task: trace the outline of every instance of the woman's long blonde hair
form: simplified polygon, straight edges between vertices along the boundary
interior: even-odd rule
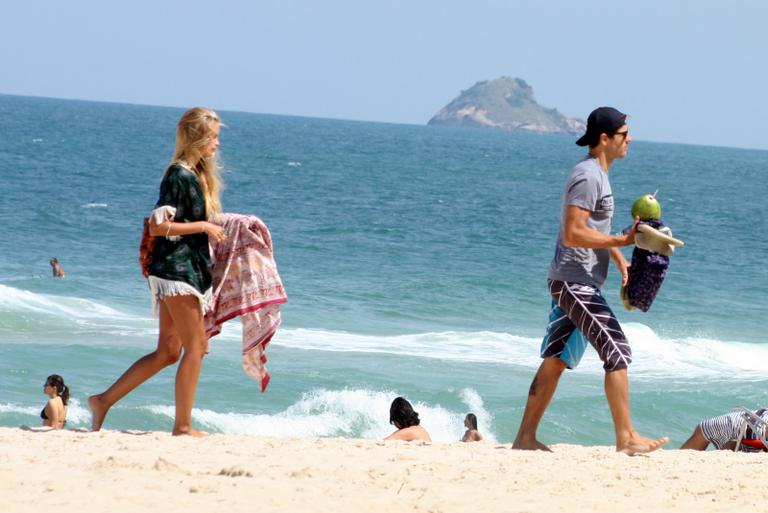
[[[221,125],[221,121],[218,115],[211,109],[200,107],[194,107],[184,113],[177,124],[175,149],[172,164],[180,164],[190,168],[197,174],[205,200],[206,208],[206,218],[210,219],[215,215],[221,213],[220,192],[222,185],[216,155],[206,159],[201,157],[201,148],[210,141],[210,137],[216,125]],[[192,162],[198,162],[192,169],[191,167]]]

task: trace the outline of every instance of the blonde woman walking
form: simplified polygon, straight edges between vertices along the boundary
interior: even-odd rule
[[[185,112],[177,124],[175,154],[161,181],[159,198],[150,220],[149,231],[155,242],[151,255],[148,279],[155,311],[159,319],[159,333],[156,350],[139,359],[104,392],[90,397],[88,401],[92,412],[92,431],[99,431],[110,408],[123,397],[162,369],[179,361],[175,384],[175,421],[171,434],[199,436],[205,434],[192,428],[191,417],[200,371],[207,344],[203,320],[210,303],[212,262],[208,240],[219,241],[225,237],[223,229],[210,221],[221,212],[219,193],[221,186],[216,160],[221,122],[219,116],[210,109],[196,107]]]

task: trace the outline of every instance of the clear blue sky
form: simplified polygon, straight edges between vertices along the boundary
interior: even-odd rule
[[[0,13],[0,93],[177,106],[206,105],[215,109],[421,124],[462,91],[478,81],[505,75],[522,78],[532,85],[540,104],[583,119],[595,105],[613,105],[630,114],[635,139],[768,149],[766,128],[768,79],[768,1],[646,0],[637,2],[553,0],[528,1],[498,0],[267,0],[133,0],[122,2],[103,0],[18,0],[4,3]]]

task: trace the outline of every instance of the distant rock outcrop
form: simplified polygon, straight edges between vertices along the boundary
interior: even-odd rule
[[[518,78],[502,77],[494,80],[478,82],[468,90],[464,91],[429,120],[428,125],[462,126],[469,127],[491,128],[508,131],[520,131],[542,133],[556,133],[583,134],[587,126],[583,120],[566,117],[557,110],[543,107],[535,101],[532,87],[523,80]]]

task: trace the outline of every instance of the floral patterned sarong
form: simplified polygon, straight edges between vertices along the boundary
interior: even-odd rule
[[[220,333],[222,323],[239,315],[242,323],[242,359],[244,371],[260,383],[263,393],[271,379],[266,367],[265,349],[281,323],[279,307],[288,300],[273,256],[271,236],[265,224],[258,217],[235,214],[222,214],[216,224],[223,225],[227,239],[217,243],[211,241],[211,252],[213,256],[212,297],[212,308],[205,316],[206,332],[209,339]]]

